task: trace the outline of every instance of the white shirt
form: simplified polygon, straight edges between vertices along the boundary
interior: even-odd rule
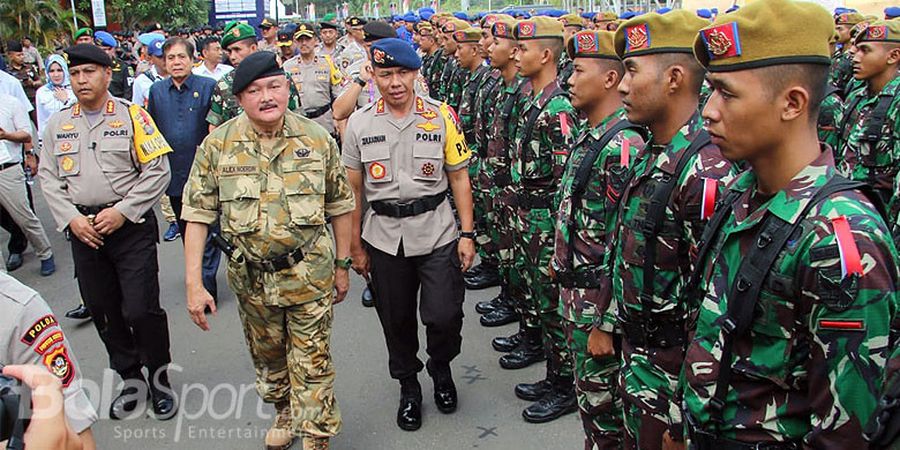
[[[45,126],[50,116],[68,106],[72,105],[78,101],[70,87],[65,87],[68,94],[67,100],[63,102],[56,98],[53,87],[49,84],[46,84],[37,89],[35,102],[37,109],[37,125],[39,133],[42,135]]]
[[[28,114],[19,100],[14,97],[7,94],[0,93],[0,128],[7,132],[12,132],[25,131],[31,133],[31,124]],[[22,144],[3,139],[5,140],[0,140],[0,164],[11,162],[22,162]]]
[[[132,86],[133,92],[131,101],[136,104],[146,109],[150,88],[154,82],[164,79],[158,73],[156,66],[152,66],[149,70],[136,77]]]
[[[204,76],[218,81],[226,74],[235,69],[230,66],[221,63],[217,65],[214,71],[210,71],[206,66],[207,65],[201,63],[200,65],[192,69],[192,73],[199,76]]]
[[[26,112],[30,112],[34,109],[25,93],[20,81],[10,74],[4,71],[0,70],[0,93],[10,95],[14,97],[26,108]]]

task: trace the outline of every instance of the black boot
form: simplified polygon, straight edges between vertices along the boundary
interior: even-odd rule
[[[523,339],[524,333],[521,328],[517,333],[509,336],[502,336],[494,338],[491,343],[493,348],[497,351],[505,353],[513,351]]]
[[[447,414],[454,412],[457,408],[458,402],[458,398],[456,388],[452,378],[451,370],[448,364],[437,364],[429,360],[426,367],[434,382],[434,401],[440,412]]]
[[[552,388],[552,384],[549,379],[544,379],[534,383],[520,383],[515,386],[515,395],[520,399],[534,402],[539,400],[545,396]]]
[[[151,377],[150,384],[150,389],[152,408],[152,416],[158,420],[168,420],[172,418],[177,410],[177,406],[175,397],[170,385],[165,366],[160,368],[150,370]]]
[[[142,398],[146,400],[150,398],[150,392],[143,374],[139,370],[121,374],[124,386],[120,392],[113,400],[110,405],[109,412],[109,417],[114,420],[121,420],[133,417],[133,413],[137,410]]]
[[[465,278],[466,288],[470,290],[476,290],[485,289],[490,287],[499,286],[501,282],[499,271],[496,265],[489,265],[485,263],[482,263],[483,269],[476,275]]]
[[[552,387],[546,395],[536,402],[524,410],[522,414],[525,421],[531,423],[544,423],[552,421],[568,414],[576,412],[578,408],[574,386],[574,380],[571,375],[567,377],[553,377]]]
[[[518,321],[520,317],[518,313],[510,307],[504,305],[482,316],[479,320],[480,324],[485,327],[496,327],[505,325]]]
[[[497,309],[511,304],[511,301],[506,292],[506,286],[501,286],[501,290],[499,294],[490,301],[483,301],[476,304],[475,309],[478,314],[487,314]]]
[[[511,370],[524,368],[538,362],[544,361],[546,357],[542,342],[541,331],[539,328],[526,328],[524,338],[516,348],[511,352],[500,357],[499,362],[502,368]]]
[[[397,414],[397,423],[400,428],[407,431],[413,431],[418,430],[421,426],[421,412],[422,396],[421,387],[415,374],[410,377],[400,380],[401,388],[400,402]]]

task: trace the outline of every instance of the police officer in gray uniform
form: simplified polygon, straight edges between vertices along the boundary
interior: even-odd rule
[[[91,429],[92,424],[99,418],[82,385],[82,377],[73,352],[59,323],[47,304],[39,294],[2,271],[0,275],[0,344],[0,362],[4,365],[31,364],[43,367],[59,380],[63,390],[65,415],[69,428],[81,438],[85,449],[95,449],[95,444]]]
[[[353,114],[349,119],[343,142],[343,160],[357,198],[351,247],[354,269],[366,278],[371,277],[375,293],[375,307],[382,325],[388,350],[390,375],[401,383],[401,399],[397,417],[398,427],[411,431],[421,426],[421,388],[416,376],[424,366],[418,358],[418,327],[416,307],[420,289],[419,313],[426,328],[428,361],[426,366],[434,381],[434,400],[440,412],[451,413],[457,408],[457,395],[449,364],[460,353],[464,292],[463,271],[468,269],[474,257],[474,232],[471,189],[466,167],[470,154],[453,112],[447,105],[415,94],[414,85],[422,61],[410,44],[396,38],[378,40],[371,47],[374,79],[382,97]],[[462,229],[459,233],[446,193],[449,186],[453,194]],[[363,199],[370,203],[360,232]]]
[[[71,237],[72,253],[80,291],[110,358],[110,365],[125,381],[125,390],[111,403],[110,416],[115,419],[124,418],[138,407],[135,393],[146,392],[147,384],[141,368],[148,368],[153,413],[160,419],[171,418],[176,409],[165,369],[171,360],[166,312],[160,307],[157,256],[158,230],[153,207],[163,194],[170,181],[168,158],[164,157],[171,149],[147,113],[140,106],[108,95],[112,61],[100,48],[90,44],[80,44],[67,49],[72,87],[79,102],[51,116],[44,130],[42,158],[39,174],[44,195],[60,231],[67,230]]]

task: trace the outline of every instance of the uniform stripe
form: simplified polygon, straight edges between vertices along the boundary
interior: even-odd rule
[[[622,146],[620,153],[620,167],[628,168],[630,162],[630,141],[627,139],[623,139]]]
[[[568,115],[563,112],[559,112],[558,116],[560,123],[561,131],[564,136],[570,135],[570,129],[568,121]]]
[[[831,320],[823,319],[819,321],[819,328],[822,329],[845,330],[865,330],[864,322],[860,320]]]
[[[832,223],[837,241],[840,255],[842,275],[843,278],[850,274],[863,275],[863,270],[860,255],[856,244],[853,238],[849,223],[844,215],[839,217],[832,219]]]
[[[703,194],[701,202],[701,215],[700,219],[703,220],[707,219],[712,216],[715,209],[716,198],[718,185],[718,180],[710,178],[704,178],[703,190]]]

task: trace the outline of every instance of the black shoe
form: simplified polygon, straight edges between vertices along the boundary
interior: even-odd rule
[[[522,415],[525,421],[531,423],[544,423],[552,421],[568,414],[576,412],[578,408],[574,386],[570,377],[567,382],[555,383],[546,395],[523,411]]]
[[[121,420],[136,417],[133,413],[137,410],[140,404],[141,394],[143,390],[145,399],[150,399],[151,395],[147,385],[142,376],[141,378],[125,379],[125,386],[122,390],[113,400],[110,405],[109,413],[109,417],[114,420]]]
[[[497,351],[505,353],[511,352],[518,346],[521,341],[523,336],[523,332],[521,330],[513,335],[507,336],[502,336],[494,338],[491,343],[493,348]]]
[[[362,293],[361,298],[362,305],[365,307],[375,307],[375,299],[371,287],[371,283],[368,283],[366,287]]]
[[[23,265],[23,257],[21,253],[11,253],[8,258],[6,262],[6,271],[10,272],[14,271],[19,268]]]
[[[524,332],[524,337],[517,348],[511,352],[500,357],[499,362],[502,368],[510,370],[520,369],[545,360],[546,356],[544,351],[540,329],[527,328]]]
[[[177,410],[176,400],[173,393],[164,368],[154,379],[151,377],[150,389],[152,412],[151,416],[158,420],[168,420],[172,418]],[[151,375],[157,371],[151,370]]]
[[[479,290],[501,285],[501,279],[496,268],[485,268],[476,276],[465,278],[466,288],[470,290]]]
[[[458,403],[458,398],[456,389],[449,366],[440,369],[436,369],[430,360],[426,366],[430,375],[432,376],[434,383],[434,401],[439,411],[445,414],[453,413],[457,409]]]
[[[479,263],[479,264],[471,268],[465,272],[463,274],[465,279],[472,278],[473,278],[479,275],[483,270],[485,266],[483,264]]]
[[[480,314],[486,314],[491,312],[501,307],[503,307],[507,304],[507,300],[504,296],[504,293],[502,292],[491,300],[487,301],[478,302],[475,307],[475,311]]]
[[[534,383],[521,383],[516,385],[514,390],[517,397],[523,400],[535,402],[544,397],[552,388],[552,384],[547,378]]]
[[[519,321],[519,314],[510,308],[506,307],[502,307],[495,310],[482,316],[479,321],[482,326],[487,327],[496,327]]]
[[[418,430],[421,426],[421,408],[422,400],[421,387],[414,376],[406,380],[401,380],[401,395],[400,402],[397,414],[397,425],[402,429],[406,431],[413,431]]]
[[[91,313],[85,305],[81,304],[71,310],[66,312],[65,315],[67,318],[84,320],[83,319],[91,319]]]

